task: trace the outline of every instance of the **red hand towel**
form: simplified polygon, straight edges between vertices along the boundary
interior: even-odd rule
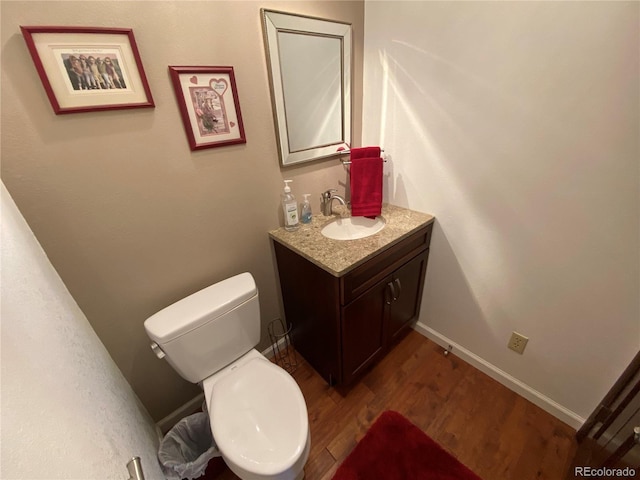
[[[350,176],[352,216],[359,216],[374,217],[381,214],[382,202],[382,189],[383,161],[380,155],[380,147],[366,147],[351,149],[351,157]]]
[[[354,148],[350,150],[351,162],[355,159],[365,158],[380,157],[381,151],[381,147],[363,147],[361,148]]]

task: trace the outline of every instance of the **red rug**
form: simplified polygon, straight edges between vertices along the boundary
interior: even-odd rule
[[[418,428],[397,412],[385,411],[374,423],[366,434],[337,470],[332,480],[482,480],[467,468]]]

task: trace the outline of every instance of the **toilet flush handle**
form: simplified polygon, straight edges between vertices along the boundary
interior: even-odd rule
[[[152,342],[151,345],[150,344],[152,350],[156,355],[159,359],[163,359],[165,357],[165,353],[161,348],[156,342]]]

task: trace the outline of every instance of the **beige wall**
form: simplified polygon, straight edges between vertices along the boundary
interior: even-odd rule
[[[194,291],[239,272],[251,271],[260,289],[263,332],[269,321],[281,316],[276,277],[267,231],[280,225],[279,196],[284,178],[292,178],[295,193],[312,193],[317,212],[319,192],[347,181],[345,171],[336,159],[282,170],[278,162],[260,20],[261,6],[354,23],[354,140],[361,137],[362,62],[364,2],[179,2],[1,2],[2,49],[2,120],[1,143],[2,179],[50,259],[105,346],[155,420],[160,419],[197,394],[198,388],[182,380],[166,363],[153,356],[142,323],[150,314]],[[156,104],[156,108],[54,116],[20,32],[19,25],[70,25],[132,27]],[[248,143],[192,153],[189,148],[167,70],[168,65],[233,65]],[[264,334],[260,347],[266,347],[268,338]]]

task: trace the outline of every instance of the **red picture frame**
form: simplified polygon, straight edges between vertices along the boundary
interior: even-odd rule
[[[21,30],[31,56],[53,109],[56,114],[63,114],[120,109],[147,108],[155,106],[139,53],[132,29],[123,28],[46,26],[20,26]]]
[[[233,67],[229,66],[168,66],[191,151],[202,149],[245,143],[246,141]]]

